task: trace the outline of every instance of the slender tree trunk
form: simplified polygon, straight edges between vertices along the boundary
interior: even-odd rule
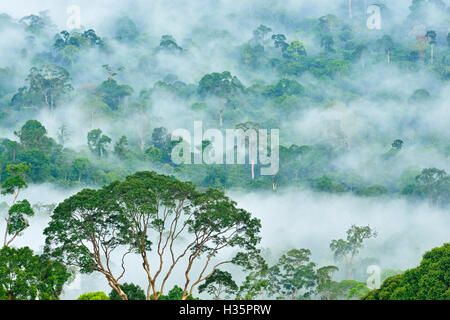
[[[431,45],[431,63],[433,66],[434,62],[434,45]]]
[[[353,257],[352,255],[349,259],[348,264],[348,279],[346,280],[353,280]]]
[[[389,65],[390,63],[390,50],[388,50],[387,53],[387,59]]]
[[[256,179],[255,178],[255,172],[254,167],[255,169],[255,164],[252,160],[251,166],[252,180]]]
[[[352,9],[352,0],[348,0],[348,4],[349,16],[351,20],[353,18]]]

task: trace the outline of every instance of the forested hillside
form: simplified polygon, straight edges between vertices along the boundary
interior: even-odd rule
[[[188,1],[123,2],[115,8],[80,1],[80,25],[72,26],[65,6],[56,3],[32,13],[22,4],[0,4],[0,214],[0,299],[18,300],[37,299],[123,300],[236,299],[449,299],[448,243],[450,232],[450,2],[441,0],[363,1],[251,1],[243,5],[203,0],[191,5]],[[279,129],[279,148],[269,147],[268,155],[279,155],[278,168],[270,175],[261,174],[268,164],[248,160],[243,164],[221,163],[176,163],[173,151],[186,141],[172,133],[181,128],[192,132],[200,120],[204,130],[212,128],[224,134],[232,128],[246,133],[268,129],[270,142]],[[199,150],[189,152],[188,159],[211,148],[215,140],[201,137]],[[367,279],[373,276],[383,283],[375,292]],[[417,272],[420,284],[411,283]]]

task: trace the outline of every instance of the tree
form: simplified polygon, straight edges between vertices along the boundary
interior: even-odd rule
[[[437,36],[435,31],[431,30],[428,30],[425,36],[427,41],[430,45],[431,49],[431,63],[433,66],[434,62],[434,49],[436,42],[436,36]]]
[[[73,90],[73,88],[69,81],[70,81],[70,76],[68,71],[63,68],[53,64],[48,64],[40,68],[35,67],[31,68],[30,73],[26,79],[29,85],[28,88],[24,88],[12,98],[12,103],[16,102],[27,101],[33,102],[38,106],[47,106],[52,114],[63,96]]]
[[[146,298],[160,299],[164,294],[164,289],[175,267],[185,260],[184,271],[185,278],[182,290],[182,300],[188,299],[196,287],[211,276],[218,267],[227,264],[243,264],[237,257],[254,252],[260,240],[259,236],[260,222],[244,210],[237,208],[235,203],[225,196],[221,191],[210,189],[204,192],[198,192],[192,183],[178,181],[174,177],[159,175],[153,172],[139,172],[120,182],[115,182],[97,191],[86,189],[66,200],[55,209],[50,223],[44,232],[46,236],[46,252],[70,265],[78,266],[83,273],[100,272],[105,276],[109,284],[123,299],[127,299],[127,295],[121,288],[119,281],[125,273],[124,259],[129,254],[133,253],[141,259],[144,273],[148,281]],[[220,259],[218,254],[226,248],[239,248],[240,252],[228,259]],[[116,274],[112,268],[112,256],[113,250],[120,257],[118,263],[120,271]],[[194,269],[199,271],[196,275],[192,274]]]
[[[51,260],[44,256],[34,255],[33,251],[27,247],[17,249],[4,246],[0,251],[0,300],[34,300],[38,298],[40,300],[57,300],[61,294],[64,284],[67,282],[71,275],[65,266],[57,262]]]
[[[258,233],[260,226],[259,220],[251,218],[249,213],[241,209],[236,208],[235,204],[220,191],[211,189],[199,194],[191,183],[184,183],[168,177],[149,172],[140,172],[128,177],[123,183],[116,186],[115,193],[120,196],[117,201],[123,209],[124,221],[134,223],[126,226],[126,239],[141,257],[148,280],[147,299],[151,291],[155,299],[159,299],[164,292],[164,288],[173,270],[183,258],[187,258],[187,263],[184,267],[185,273],[185,282],[183,287],[183,300],[191,296],[195,287],[210,277],[219,266],[234,262],[233,258],[223,261],[214,261],[218,253],[224,249],[239,246],[243,252],[255,250],[255,246],[259,241]],[[153,266],[153,272],[148,258],[150,242],[157,244],[156,253],[159,262]],[[174,243],[183,236],[185,245],[181,250],[175,250]],[[201,271],[191,281],[191,272],[195,264]],[[157,281],[159,277],[163,277],[158,286]],[[163,269],[166,264],[167,271],[163,273]]]
[[[233,96],[244,90],[244,87],[237,77],[231,75],[231,73],[227,71],[220,73],[213,73],[205,75],[199,82],[198,92],[200,96],[204,97],[209,96],[213,96],[217,97],[222,100],[226,100],[228,102],[232,101]],[[219,124],[221,128],[223,124],[223,101],[219,107]]]
[[[111,110],[117,110],[125,97],[130,96],[133,92],[133,88],[128,85],[119,85],[114,78],[118,73],[124,70],[124,68],[120,66],[117,70],[108,65],[103,65],[103,67],[108,73],[108,79],[102,83],[99,87],[96,88],[95,93],[102,98],[102,100],[105,104],[109,106]]]
[[[352,5],[352,0],[348,0],[348,6],[349,18],[351,19],[353,18]]]
[[[380,46],[384,51],[386,55],[388,64],[391,62],[391,52],[394,46],[394,43],[391,37],[387,35],[384,35],[379,41],[378,39],[378,43]]]
[[[256,43],[261,44],[264,46],[266,39],[267,34],[269,34],[272,30],[271,28],[264,25],[260,25],[258,28],[253,31],[253,37]]]
[[[286,58],[298,61],[302,56],[306,56],[306,49],[304,45],[304,44],[297,40],[295,40],[290,43],[286,50],[286,51],[284,55]]]
[[[183,50],[182,48],[178,46],[175,39],[170,35],[164,35],[161,37],[160,44],[160,48],[168,52],[179,52]]]
[[[258,254],[257,255],[243,256],[243,260],[244,260],[247,267],[251,271],[246,277],[243,283],[239,288],[237,295],[237,299],[252,300],[256,298],[262,299],[265,292],[269,290],[270,284],[270,280],[268,279],[269,271],[269,267],[263,257]]]
[[[212,275],[201,285],[198,288],[200,293],[206,292],[212,296],[213,296],[214,300],[221,300],[223,294],[227,295],[223,298],[227,299],[238,290],[238,286],[232,278],[232,276],[229,272],[223,271],[216,269]]]
[[[369,292],[362,300],[450,300],[450,277],[449,273],[450,253],[450,243],[446,243],[441,247],[435,248],[424,254],[422,261],[418,267],[408,270],[402,274],[396,275],[385,280],[379,289]]]
[[[448,192],[450,184],[450,177],[445,170],[441,170],[434,168],[422,169],[421,174],[416,177],[416,194],[429,197],[430,205],[433,206],[438,205],[442,197],[449,193]]]
[[[422,103],[430,99],[430,93],[425,89],[418,89],[414,91],[414,92],[408,100],[409,103]]]
[[[113,300],[103,292],[93,292],[91,293],[85,293],[80,296],[79,296],[77,300]]]
[[[138,37],[140,32],[137,26],[134,22],[133,20],[126,16],[122,16],[115,21],[114,25],[116,28],[115,35],[115,39],[121,42],[125,42],[125,43],[129,42],[131,43],[135,41]]]
[[[90,165],[90,163],[88,159],[86,158],[76,158],[73,163],[73,167],[78,176],[78,181],[80,184],[83,174],[85,174],[86,173]]]
[[[319,20],[319,27],[322,32],[327,32],[325,33],[333,32],[338,25],[340,24],[340,20],[335,15],[329,14],[328,15],[320,17]]]
[[[403,146],[404,142],[400,139],[396,139],[392,144],[392,148],[396,150],[401,150]]]
[[[273,36],[272,34],[272,39],[274,42],[274,46],[277,48],[281,48],[282,53],[284,53],[287,49],[289,45],[286,41],[286,36],[282,34],[274,34]]]
[[[277,264],[270,268],[268,274],[269,286],[269,290],[271,293],[276,295],[277,299],[289,299],[293,300],[310,298],[313,293],[313,289],[316,284],[315,263],[311,262],[310,261],[311,250],[303,249],[294,249],[281,256]]]
[[[377,236],[377,232],[369,227],[371,226],[360,226],[352,225],[350,229],[347,230],[347,236],[346,240],[342,239],[336,240],[332,240],[330,244],[330,248],[334,254],[335,261],[344,261],[348,274],[347,278],[350,280],[353,278],[353,270],[354,258],[359,252],[363,245],[364,240]]]
[[[316,289],[322,300],[334,300],[338,295],[335,289],[335,283],[332,279],[332,274],[340,269],[335,266],[324,266],[326,267],[319,268],[316,273],[317,281],[317,287]]]
[[[183,300],[183,293],[183,289],[180,287],[176,285],[167,293],[169,294],[165,295],[161,295],[159,299],[160,300],[169,300],[176,301]],[[191,295],[187,298],[184,299],[185,300],[199,300]],[[151,299],[154,299],[153,295],[152,297],[151,295]]]
[[[131,284],[125,283],[120,285],[121,288],[127,296],[128,300],[146,300],[146,296],[144,291],[140,286],[130,283]],[[121,296],[114,290],[112,290],[109,295],[110,300],[123,300]]]
[[[114,150],[114,154],[120,158],[121,160],[126,159],[127,154],[128,150],[128,141],[126,136],[122,136],[116,144],[115,143]]]
[[[106,146],[112,142],[111,138],[107,136],[102,134],[102,130],[98,129],[94,129],[88,133],[87,140],[88,138],[88,146],[92,153],[96,155],[99,159],[103,156],[107,156],[108,151]]]
[[[152,133],[152,139],[151,141],[153,146],[163,151],[164,152],[166,152],[170,141],[171,141],[171,135],[169,134],[167,129],[163,127],[159,127],[161,128],[155,128]]]
[[[31,149],[36,148],[43,151],[48,152],[52,149],[52,147],[56,144],[52,138],[47,137],[47,130],[39,121],[35,120],[29,120],[21,127],[20,131],[13,132],[20,140],[21,147],[24,149]]]
[[[305,92],[305,88],[299,83],[295,80],[287,79],[282,79],[274,84],[267,87],[263,94],[268,97],[273,98],[284,96],[290,96],[294,95],[297,96],[302,96]]]
[[[6,169],[10,177],[7,178],[1,187],[1,194],[5,195],[9,194],[14,196],[6,218],[6,228],[4,236],[3,246],[8,247],[29,225],[26,217],[33,216],[34,212],[30,204],[27,200],[17,201],[19,196],[20,190],[27,188],[27,184],[25,180],[26,174],[30,172],[30,169],[27,164],[23,163],[16,165],[8,165]]]
[[[326,54],[334,52],[336,50],[333,48],[334,44],[334,40],[332,36],[330,35],[323,35],[320,40],[320,46],[325,49],[324,50]]]
[[[107,280],[109,286],[116,291],[125,301],[128,297],[121,288],[119,282],[125,273],[124,260],[131,251],[121,247],[123,243],[118,236],[120,232],[120,215],[111,200],[114,195],[109,186],[97,191],[86,189],[60,203],[53,212],[50,223],[44,231],[46,237],[44,253],[66,265],[76,267],[82,273],[88,274],[95,271],[101,273]],[[116,253],[118,257],[118,272],[113,268],[112,263]],[[119,247],[124,250],[117,253]]]
[[[58,139],[58,143],[63,146],[68,142],[70,137],[70,133],[67,128],[67,125],[64,124],[58,128],[57,139]]]
[[[25,26],[25,30],[30,33],[38,36],[42,35],[46,30],[52,27],[52,23],[47,11],[42,11],[37,15],[29,15],[24,17],[19,20],[19,23],[24,25]]]

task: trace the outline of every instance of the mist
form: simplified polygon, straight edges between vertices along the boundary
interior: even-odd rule
[[[347,1],[318,0],[260,1],[158,1],[129,0],[114,4],[105,0],[17,0],[13,2],[1,1],[0,12],[9,15],[4,25],[0,24],[0,69],[8,71],[4,93],[0,77],[0,112],[0,137],[20,141],[16,132],[30,119],[38,120],[46,128],[48,136],[57,139],[61,126],[65,125],[70,135],[63,148],[75,154],[74,158],[86,158],[103,173],[99,183],[82,182],[53,179],[39,183],[31,183],[28,189],[21,191],[19,200],[27,199],[33,204],[56,205],[86,187],[96,188],[139,170],[153,170],[206,186],[207,170],[151,163],[144,154],[152,145],[152,131],[163,126],[169,133],[179,128],[192,129],[194,121],[204,121],[206,129],[218,127],[219,110],[224,102],[218,97],[199,98],[197,94],[199,83],[206,74],[228,71],[239,80],[245,90],[236,95],[240,106],[223,110],[223,128],[233,128],[245,122],[254,122],[268,129],[280,129],[282,147],[331,145],[333,156],[312,175],[298,177],[300,169],[289,173],[271,190],[272,182],[262,189],[252,185],[250,169],[231,177],[245,182],[245,186],[227,185],[220,186],[240,206],[262,221],[261,245],[269,262],[275,263],[280,255],[293,248],[311,249],[313,261],[319,266],[336,264],[329,246],[332,239],[345,238],[345,232],[352,225],[368,225],[377,231],[378,237],[367,240],[358,258],[360,263],[365,259],[385,269],[404,270],[417,266],[425,252],[450,240],[450,208],[430,205],[427,200],[420,201],[402,197],[402,192],[424,168],[438,168],[450,173],[450,84],[431,67],[426,69],[425,58],[413,68],[385,61],[385,51],[374,58],[377,44],[365,51],[349,65],[348,73],[320,77],[307,70],[299,74],[288,74],[266,66],[251,68],[245,65],[244,47],[254,40],[254,29],[263,24],[272,29],[262,47],[268,61],[280,61],[280,51],[269,37],[273,34],[284,34],[288,42],[299,41],[305,45],[307,56],[325,57],[323,45],[313,32],[312,22],[328,14],[336,15],[342,28],[358,23],[355,33],[368,43],[389,34],[395,43],[410,49],[417,40],[411,30],[420,23],[428,30],[436,30],[436,60],[445,55],[445,37],[450,30],[450,0],[444,0],[445,10],[430,9],[420,22],[410,17],[410,0],[384,1],[382,30],[368,30],[365,25],[367,1],[353,1],[353,21],[348,18]],[[21,87],[27,86],[26,80],[31,68],[55,53],[54,36],[66,29],[71,4],[80,7],[81,27],[75,33],[93,29],[106,45],[80,50],[66,66],[73,90],[62,99],[54,112],[42,107],[11,107],[10,102]],[[347,188],[350,174],[359,177],[358,186],[383,185],[389,194],[372,197],[357,197],[352,184],[344,194],[315,192],[313,181],[328,175]],[[122,99],[116,110],[110,110],[95,91],[109,77],[103,65],[109,65],[118,72],[114,77],[118,84],[131,86],[133,92]],[[42,233],[50,220],[50,212],[43,212],[30,219],[30,227],[14,243],[15,247],[27,246],[42,253],[45,237]],[[100,275],[78,275],[74,282],[65,288],[63,299],[74,299],[84,292],[111,291]],[[280,101],[270,97],[260,88],[274,85],[281,79],[299,82],[305,92],[300,96]],[[90,153],[87,143],[88,132],[98,128],[112,139],[108,159],[100,160]],[[30,35],[19,21],[22,17],[46,11],[52,23],[39,35]],[[146,281],[137,258],[127,260],[127,272],[123,280],[146,286]],[[134,158],[123,161],[113,152],[114,144],[123,136],[127,137]],[[136,27],[136,34],[132,41],[122,41],[117,37],[122,19],[130,19]],[[174,53],[161,50],[159,41],[163,35],[171,35],[182,51]],[[388,156],[396,139],[402,139],[403,146],[395,156]],[[418,90],[425,90],[430,96],[423,100],[413,100]],[[184,277],[177,273],[168,285],[179,284]],[[232,268],[233,276],[241,281],[244,273]],[[0,202],[11,203],[11,197],[2,195]],[[359,269],[359,281],[364,281],[364,269]],[[336,46],[346,42],[336,39]],[[336,276],[344,279],[343,271]],[[316,160],[308,166],[315,168]]]

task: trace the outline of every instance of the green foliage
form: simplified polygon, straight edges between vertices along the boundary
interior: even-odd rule
[[[85,293],[78,297],[77,300],[113,300],[103,292],[94,292],[90,293]]]
[[[133,91],[132,87],[128,85],[119,85],[116,80],[110,78],[102,83],[96,90],[96,94],[101,97],[103,102],[108,105],[110,109],[114,111],[118,109],[124,98],[131,95]],[[115,73],[111,74],[115,76]]]
[[[321,300],[356,300],[360,298],[366,294],[370,289],[363,283],[353,280],[344,280],[340,282],[333,281],[332,277],[332,273],[338,271],[338,268],[334,266],[327,266],[321,268],[317,270],[317,286],[316,290]]]
[[[353,268],[354,258],[356,257],[363,245],[364,240],[377,236],[376,232],[368,226],[360,226],[352,225],[347,231],[347,236],[346,240],[342,239],[332,240],[330,244],[330,248],[334,255],[335,260],[339,262],[344,261],[347,269],[348,275],[348,279],[352,281],[353,273]]]
[[[85,189],[61,203],[54,211],[51,222],[44,231],[46,237],[46,252],[66,264],[78,267],[82,273],[102,272],[112,287],[122,297],[127,296],[121,289],[119,281],[126,271],[124,265],[117,273],[105,268],[101,252],[111,252],[119,248],[126,249],[118,257],[123,261],[128,254],[134,254],[141,258],[144,271],[150,272],[150,263],[147,255],[151,254],[153,247],[152,239],[156,238],[159,244],[166,243],[164,247],[158,246],[157,253],[160,257],[159,269],[167,264],[170,269],[166,280],[162,280],[161,289],[152,293],[156,300],[163,294],[164,285],[174,267],[189,251],[189,263],[185,268],[188,275],[194,265],[205,266],[197,281],[189,286],[188,280],[182,292],[184,298],[191,296],[195,286],[210,277],[212,273],[205,272],[212,259],[224,248],[236,248],[242,253],[254,252],[259,241],[260,221],[244,210],[237,208],[235,203],[218,190],[210,189],[203,192],[197,191],[192,183],[182,182],[170,176],[159,175],[153,172],[138,172],[122,182],[114,182],[97,191],[89,189]],[[184,237],[185,250],[175,255],[166,263],[164,256],[165,248],[172,248],[179,237]],[[234,262],[233,260],[219,262],[216,266]],[[94,249],[90,249],[84,244],[89,242]],[[162,271],[152,276],[155,281]],[[152,281],[152,288],[157,288]],[[112,259],[109,254],[106,260]]]
[[[440,170],[435,168],[429,168],[427,169],[423,169],[420,175],[416,176],[414,184],[407,185],[402,191],[403,195],[415,196],[421,198],[429,199],[430,206],[444,206],[450,203],[450,196],[448,190],[450,190],[450,176],[444,170]]]
[[[294,249],[281,256],[277,264],[269,269],[269,291],[279,299],[286,299],[297,300],[310,298],[313,293],[313,289],[316,282],[315,263],[309,261],[311,253],[308,249]]]
[[[68,280],[70,275],[66,267],[61,264],[51,260],[44,256],[34,255],[32,250],[27,247],[18,249],[10,248],[5,246],[0,251],[0,300],[58,300],[64,285]]]
[[[140,287],[131,283],[130,284],[126,283],[120,285],[120,286],[123,291],[127,296],[128,300],[146,300],[146,296],[144,290]],[[112,290],[109,295],[109,299],[112,300],[123,300],[121,296],[114,290]]]
[[[384,281],[380,289],[369,292],[363,299],[366,300],[450,300],[450,243],[446,243],[441,247],[433,249],[425,254],[420,264],[417,268],[410,269],[403,273],[390,277]]]
[[[111,138],[107,136],[102,134],[102,130],[98,129],[94,129],[89,132],[87,137],[88,141],[88,146],[92,153],[96,155],[99,159],[103,157],[101,156],[106,156],[108,152],[107,147],[107,145],[111,143],[112,142]]]
[[[17,94],[12,98],[11,103],[13,106],[22,107],[38,107],[47,106],[52,113],[63,97],[68,93],[74,89],[69,82],[70,78],[69,72],[65,69],[54,64],[45,64],[42,68],[32,67],[27,78],[28,87],[21,88]]]
[[[173,300],[177,301],[178,300],[182,300],[184,293],[183,289],[176,285],[176,286],[169,291],[167,295],[161,295],[158,300]],[[188,300],[187,301],[199,300],[199,299],[194,297],[191,295],[184,300]]]
[[[225,299],[229,299],[232,294],[236,293],[238,286],[232,278],[232,276],[229,272],[223,271],[216,269],[213,273],[203,284],[198,287],[200,293],[206,292],[210,295],[216,300]],[[223,293],[225,296],[222,297]]]

